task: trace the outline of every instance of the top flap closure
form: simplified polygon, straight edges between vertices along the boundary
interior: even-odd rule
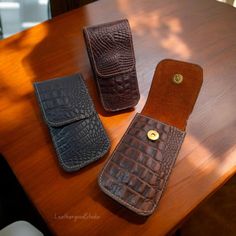
[[[108,77],[130,72],[132,71],[135,65],[135,59],[132,38],[131,32],[128,20],[122,20],[95,26],[89,27],[84,29],[84,34],[86,39],[91,61],[97,74],[102,77]]]
[[[86,118],[90,116],[94,113],[94,109],[92,101],[89,95],[86,87],[80,74],[76,74],[60,78],[52,79],[47,81],[39,82],[34,83],[35,90],[45,119],[48,125],[52,126],[57,127],[71,123],[78,120]]]

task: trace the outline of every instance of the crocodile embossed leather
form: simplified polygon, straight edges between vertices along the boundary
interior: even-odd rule
[[[86,87],[83,81],[82,75],[77,74],[65,77],[53,79],[46,81],[34,83],[35,90],[44,118],[49,128],[52,138],[58,157],[59,162],[64,170],[70,172],[78,170],[92,162],[102,157],[109,149],[110,143],[102,124],[94,108],[93,103],[89,95]]]
[[[163,191],[172,168],[174,164],[185,135],[186,133],[174,127],[140,114],[136,114],[126,133],[123,137],[110,159],[103,170],[99,180],[99,184],[103,191],[130,209],[141,215],[149,215],[154,211]],[[147,134],[149,130],[155,130],[159,133],[160,137],[158,140],[153,141],[148,139]]]
[[[202,84],[202,69],[197,65],[168,59],[160,62],[156,69],[147,101],[141,113],[136,115],[110,158],[105,165],[99,177],[99,185],[103,192],[115,200],[129,209],[140,215],[147,216],[153,213],[159,202],[166,186],[185,136],[185,129],[188,118],[192,111]]]
[[[135,57],[134,52],[131,32],[128,20],[122,20],[118,21],[84,28],[84,35],[88,53],[90,61],[94,74],[103,107],[107,111],[117,111],[133,107],[138,103],[140,97],[137,79],[135,63]]]

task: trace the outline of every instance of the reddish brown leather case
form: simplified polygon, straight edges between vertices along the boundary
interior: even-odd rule
[[[166,185],[185,136],[185,129],[188,118],[193,108],[202,84],[202,70],[200,66],[184,62],[169,60],[164,60],[158,64],[156,69],[147,101],[141,113],[137,113],[112,155],[105,165],[99,177],[99,184],[102,190],[108,195],[126,207],[138,214],[146,216],[152,214],[157,206],[162,195]]]
[[[135,66],[135,59],[131,31],[127,19],[95,26],[84,28],[84,36],[90,61],[91,64],[103,107],[107,111],[117,111],[129,108],[135,106],[138,102],[140,97]]]

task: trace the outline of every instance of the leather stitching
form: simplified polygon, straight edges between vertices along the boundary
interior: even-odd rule
[[[138,113],[137,113],[123,136],[121,140],[115,149],[112,155],[105,165],[99,177],[99,185],[104,192],[108,195],[116,200],[125,206],[132,210],[138,214],[143,215],[148,215],[152,213],[156,207],[162,194],[173,166],[177,157],[177,156],[185,135],[185,132],[184,132],[180,130],[175,127],[171,126],[159,121],[155,120],[151,118]],[[166,173],[167,178],[164,180],[165,184],[163,186],[161,193],[156,201],[153,206],[151,210],[142,210],[128,203],[118,196],[117,196],[108,190],[103,186],[102,178],[105,173],[106,169],[112,160],[112,159],[121,145],[123,144],[123,140],[126,135],[128,135],[128,133],[130,129],[133,125],[137,118],[138,117],[144,117],[169,127],[179,132],[181,135],[179,139],[179,145],[175,153],[175,156],[170,158],[173,158],[173,160],[168,168],[168,173]]]

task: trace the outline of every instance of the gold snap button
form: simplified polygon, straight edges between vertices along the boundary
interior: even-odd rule
[[[183,79],[183,75],[179,74],[175,74],[173,77],[173,81],[175,84],[179,84],[182,83]]]
[[[148,139],[154,141],[158,140],[160,135],[159,134],[157,131],[153,130],[149,130],[147,133],[147,135]]]

